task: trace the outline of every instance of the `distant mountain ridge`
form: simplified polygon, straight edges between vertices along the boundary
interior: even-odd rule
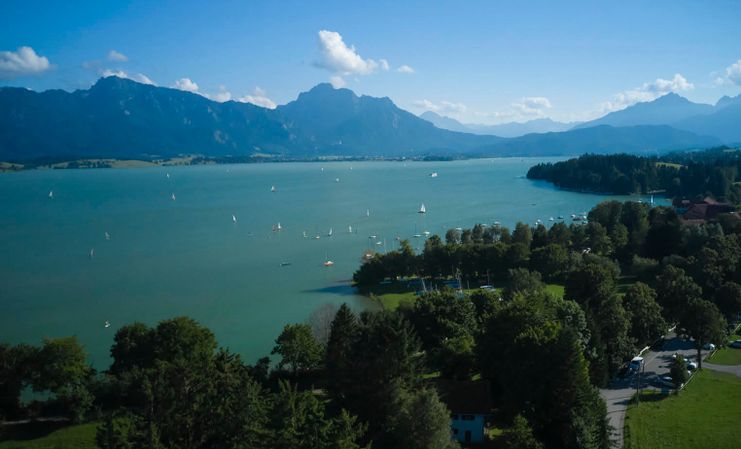
[[[479,156],[546,155],[569,155],[585,152],[650,152],[714,146],[718,144],[718,139],[664,126],[645,126],[625,128],[598,127],[594,130],[579,130],[528,135],[516,138],[506,138],[440,129],[428,121],[397,107],[390,99],[357,95],[349,89],[334,89],[330,84],[321,84],[299,95],[296,100],[272,110],[250,104],[231,101],[219,103],[199,95],[174,89],[142,84],[127,79],[108,77],[99,79],[90,89],[71,92],[56,90],[40,92],[19,88],[0,88],[0,160],[20,161],[43,157],[93,158],[98,157],[131,158],[154,156],[168,157],[183,154],[199,154],[212,157],[265,155],[308,158],[330,155],[358,157],[418,157],[428,155],[475,155]]]
[[[528,134],[535,133],[560,132],[570,130],[580,123],[576,122],[568,123],[556,122],[549,118],[536,119],[525,122],[514,122],[495,125],[473,124],[464,124],[456,120],[449,117],[443,116],[431,111],[426,111],[419,116],[440,128],[461,132],[468,132],[483,135],[494,135],[507,138],[518,137]]]
[[[581,129],[603,125],[607,125],[616,127],[646,125],[666,125],[697,134],[716,137],[725,144],[736,144],[741,143],[741,95],[734,97],[723,96],[715,105],[695,103],[675,93],[669,93],[650,102],[641,102],[619,111],[612,112],[600,118],[579,125],[574,129]]]

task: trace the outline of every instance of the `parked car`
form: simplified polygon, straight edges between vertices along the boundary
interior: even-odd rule
[[[730,343],[730,347],[735,348],[741,348],[741,340],[736,340]]]
[[[697,363],[694,362],[687,359],[685,359],[687,368],[688,368],[688,371],[693,371],[697,369]]]
[[[713,351],[716,349],[716,345],[712,343],[707,343],[703,346],[703,350]]]
[[[643,363],[643,357],[637,356],[633,358],[628,366],[628,373],[631,374],[635,373],[639,371]]]
[[[672,377],[667,375],[668,376],[663,376],[659,377],[656,381],[658,386],[660,387],[675,388],[675,386]]]

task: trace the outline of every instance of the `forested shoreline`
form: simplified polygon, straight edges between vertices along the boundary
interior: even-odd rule
[[[528,179],[548,181],[561,188],[577,191],[624,195],[639,194],[646,195],[656,192],[671,197],[691,198],[697,196],[709,196],[736,204],[741,203],[741,151],[723,147],[706,151],[673,153],[660,157],[649,157],[624,154],[606,155],[586,154],[574,159],[553,163],[542,163],[531,167],[527,174]]]
[[[587,225],[556,223],[550,228],[519,223],[512,232],[501,226],[476,225],[473,229],[448,231],[444,240],[432,235],[419,255],[403,240],[399,250],[366,258],[354,277],[360,289],[370,289],[382,282],[422,282],[431,286],[452,279],[477,285],[491,279],[503,288],[461,291],[444,287],[421,293],[412,304],[394,310],[354,312],[346,306],[321,308],[305,323],[288,324],[276,338],[272,356],[251,364],[218,344],[211,331],[187,317],[172,318],[151,326],[135,322],[117,330],[111,352],[113,363],[105,372],[96,372],[88,365],[84,350],[74,337],[44,340],[41,346],[0,344],[2,413],[4,420],[63,415],[74,422],[98,422],[97,443],[100,448],[259,448],[354,449],[363,447],[438,449],[458,447],[451,437],[451,413],[436,380],[489,382],[491,389],[491,417],[504,432],[498,440],[502,448],[608,448],[610,437],[605,405],[596,388],[606,383],[638,349],[659,339],[675,323],[678,333],[694,339],[698,349],[707,342],[725,343],[726,323],[741,313],[741,229],[731,222],[684,226],[673,209],[632,202],[600,203],[589,212]],[[26,405],[19,398],[27,387],[49,398]],[[564,284],[564,298],[548,293],[543,281]]]

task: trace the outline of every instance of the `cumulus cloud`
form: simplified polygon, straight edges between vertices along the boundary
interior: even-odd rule
[[[406,74],[410,74],[415,73],[415,71],[411,66],[407,65],[403,65],[397,68],[397,72]]]
[[[125,55],[113,49],[108,52],[107,58],[109,61],[120,62],[124,62],[128,61],[128,57]]]
[[[523,115],[528,116],[540,116],[544,115],[545,110],[552,108],[552,105],[548,98],[544,97],[522,97],[519,102],[512,103],[512,106]]]
[[[726,68],[722,76],[719,76],[715,79],[713,84],[717,86],[730,85],[734,85],[741,86],[741,59]]]
[[[34,74],[38,74],[48,70],[51,66],[47,58],[39,55],[30,47],[24,46],[19,48],[15,51],[0,51],[0,79],[7,79]]]
[[[134,73],[130,74],[122,70],[116,70],[106,69],[101,72],[101,76],[105,78],[106,77],[115,76],[121,78],[129,79],[143,84],[156,85],[150,78],[145,75],[141,73]]]
[[[346,83],[344,79],[340,76],[333,76],[331,77],[330,78],[330,82],[335,89],[339,89],[346,86]]]
[[[354,46],[347,46],[341,36],[338,32],[322,30],[318,33],[321,58],[314,63],[319,67],[329,70],[336,73],[366,75],[375,71],[380,64],[372,59],[364,59],[359,55]]]
[[[214,101],[219,102],[224,102],[232,100],[232,94],[228,91],[226,87],[222,85],[223,86],[219,86],[219,92],[213,94],[209,94],[205,93],[203,95],[208,98]]]
[[[277,107],[276,103],[267,97],[267,93],[262,89],[260,87],[256,87],[254,90],[252,95],[246,95],[235,100],[239,102],[251,103],[255,105],[270,109],[274,109]]]
[[[445,101],[434,102],[426,99],[413,102],[415,106],[423,110],[430,111],[443,115],[454,115],[463,113],[468,109],[464,104]]]
[[[198,84],[193,81],[189,78],[182,78],[177,80],[172,87],[181,90],[194,93],[198,93],[199,88]]]
[[[390,70],[390,66],[389,62],[385,59],[379,59],[379,64],[382,70],[386,71]]]
[[[614,95],[609,101],[605,102],[601,105],[602,112],[609,112],[619,110],[637,103],[651,101],[670,92],[677,92],[686,91],[694,89],[694,85],[687,80],[683,75],[676,73],[672,79],[665,79],[659,78],[652,82],[645,83],[639,87],[627,90]]]

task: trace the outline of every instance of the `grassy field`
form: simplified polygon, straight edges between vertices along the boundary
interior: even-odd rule
[[[92,423],[56,428],[44,423],[32,423],[18,427],[14,426],[13,432],[8,435],[0,434],[3,439],[0,443],[0,449],[96,449],[95,436],[98,423]]]
[[[741,348],[724,347],[713,354],[707,361],[717,364],[726,365],[741,365]],[[741,340],[741,336],[737,333],[729,337],[729,341]]]
[[[682,164],[663,162],[656,162],[656,166],[659,167],[669,167],[677,169],[678,169],[684,166],[680,165]]]
[[[564,296],[565,288],[563,285],[555,284],[547,284],[546,287],[546,291],[551,294],[561,298]]]
[[[741,378],[732,375],[714,372],[704,368],[678,395],[664,396],[648,392],[643,396],[640,405],[631,405],[628,409],[625,424],[625,449],[737,449],[741,443]]]

